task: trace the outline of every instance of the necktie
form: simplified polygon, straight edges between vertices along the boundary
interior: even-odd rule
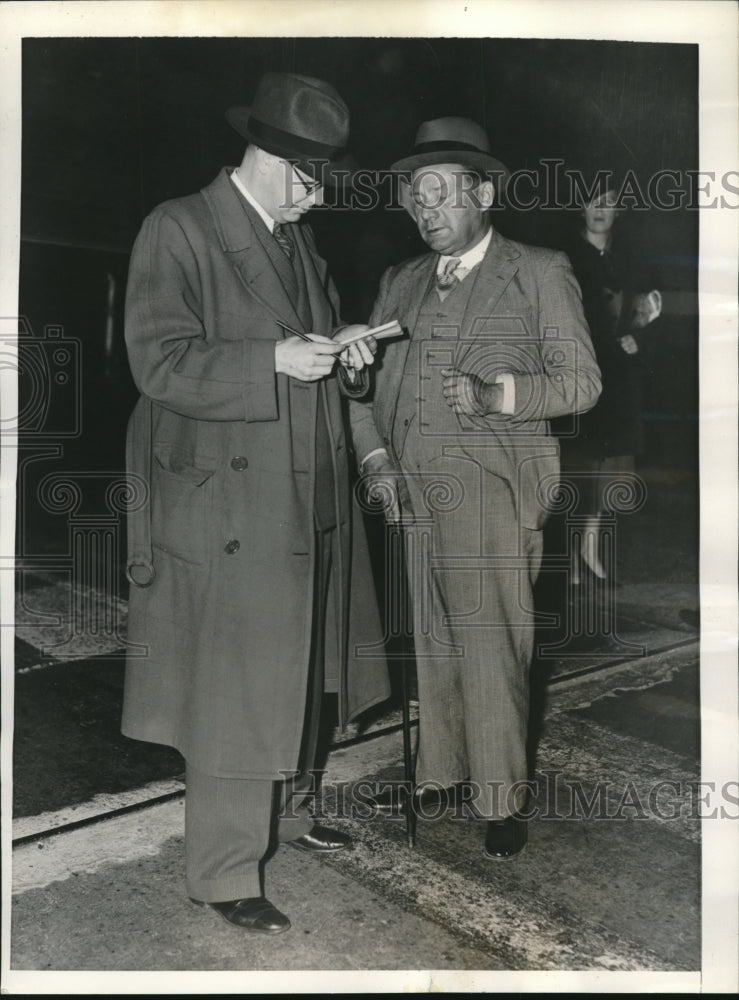
[[[295,247],[289,231],[284,224],[275,223],[273,229],[273,236],[290,261],[294,258]]]
[[[460,278],[457,270],[460,266],[461,262],[460,258],[452,257],[445,264],[443,271],[436,273],[436,287],[437,293],[442,301],[446,298]]]

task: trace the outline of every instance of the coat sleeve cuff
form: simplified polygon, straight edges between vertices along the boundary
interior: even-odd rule
[[[369,381],[366,369],[354,373],[354,380],[343,366],[339,364],[337,369],[339,380],[339,387],[343,394],[349,398],[361,398],[367,393],[369,386]]]
[[[502,385],[503,395],[502,407],[500,412],[505,415],[513,415],[515,412],[515,404],[516,400],[515,391],[515,382],[513,373],[499,373],[495,379],[495,383]]]
[[[278,408],[275,363],[275,348],[277,341],[272,339],[246,339],[244,343],[244,408],[246,422],[278,420],[279,415]]]
[[[389,462],[389,455],[387,449],[384,447],[378,447],[366,454],[359,464],[359,470],[360,474],[364,474],[366,463],[374,456],[382,454]]]
[[[544,388],[544,381],[541,377],[523,373],[514,376],[514,391],[515,407],[514,414],[517,419],[522,421],[546,419],[548,415],[546,411]]]

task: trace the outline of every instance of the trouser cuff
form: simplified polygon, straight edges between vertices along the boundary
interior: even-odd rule
[[[278,820],[277,835],[279,843],[286,843],[299,838],[310,831],[315,824],[312,816],[303,808],[298,808],[293,816],[288,816],[282,817]]]
[[[258,862],[245,866],[243,872],[238,875],[227,878],[209,880],[209,879],[192,880],[188,878],[186,884],[188,896],[194,899],[210,903],[227,901],[245,898],[253,898],[262,896]]]

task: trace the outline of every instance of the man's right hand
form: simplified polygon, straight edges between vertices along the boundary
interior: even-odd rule
[[[310,342],[292,336],[277,342],[275,349],[275,371],[296,379],[309,382],[318,381],[331,373],[337,356],[343,349],[343,345],[320,335],[310,334]]]
[[[366,478],[366,486],[369,498],[382,506],[386,520],[395,523],[400,522],[403,509],[409,514],[411,510],[410,498],[402,472],[384,451],[371,456],[363,464],[363,474]]]

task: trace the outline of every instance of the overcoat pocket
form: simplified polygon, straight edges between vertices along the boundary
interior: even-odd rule
[[[212,478],[216,470],[215,465],[201,460],[197,462],[185,453],[174,448],[155,447],[152,471],[152,546],[190,563],[199,564],[205,560],[208,529],[208,510],[212,508]]]

